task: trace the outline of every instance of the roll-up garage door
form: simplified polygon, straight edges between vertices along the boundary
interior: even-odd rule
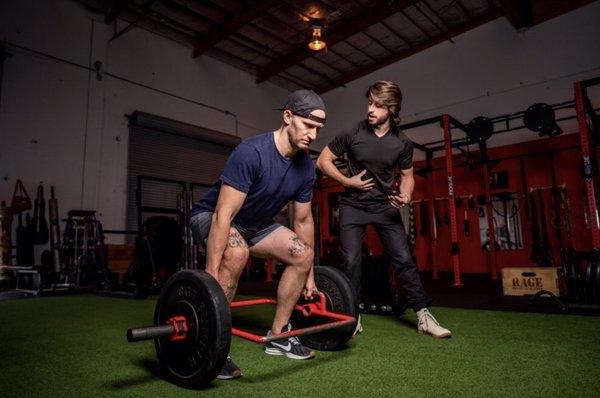
[[[143,213],[142,222],[147,218],[157,214],[170,216],[168,212],[158,210],[177,209],[179,193],[186,189],[192,192],[194,202],[217,180],[231,151],[241,141],[239,137],[149,114],[137,111],[130,118],[128,165],[127,230],[139,230],[138,206],[157,209],[156,213],[148,212]],[[172,217],[178,218],[173,212]]]

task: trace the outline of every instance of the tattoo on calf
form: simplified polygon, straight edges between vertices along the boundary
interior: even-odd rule
[[[292,235],[294,236],[290,237],[291,244],[288,249],[290,255],[295,256],[299,256],[301,255],[309,249],[309,245],[308,245],[301,240],[297,235]]]
[[[247,247],[247,244],[241,235],[236,231],[235,231],[229,235],[228,240],[228,246],[233,248],[236,247],[243,247],[241,248]]]
[[[226,285],[222,288],[224,288],[225,295],[229,303],[231,303],[233,300],[235,296],[235,293],[237,288],[237,284],[229,284],[231,285]]]

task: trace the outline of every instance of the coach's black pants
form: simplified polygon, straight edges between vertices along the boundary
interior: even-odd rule
[[[399,211],[390,205],[385,205],[382,211],[372,212],[363,210],[347,205],[340,205],[340,236],[343,259],[343,271],[350,280],[355,293],[360,303],[361,276],[362,266],[362,243],[364,238],[366,226],[372,223],[394,268],[399,283],[405,290],[410,304],[415,311],[425,308],[428,300],[423,289],[420,278],[408,247],[405,231]]]

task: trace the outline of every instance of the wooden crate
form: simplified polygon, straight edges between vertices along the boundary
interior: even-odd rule
[[[122,282],[129,268],[135,260],[135,245],[125,245],[107,244],[107,255],[108,267],[111,271],[119,274],[119,282]]]
[[[502,268],[502,282],[504,295],[516,296],[529,295],[533,295],[542,290],[548,291],[559,297],[566,292],[564,278],[561,267],[550,267],[546,268],[538,267],[525,267],[521,268]]]

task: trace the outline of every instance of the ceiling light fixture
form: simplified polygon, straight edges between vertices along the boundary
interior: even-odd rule
[[[317,25],[313,27],[313,30],[311,39],[308,45],[309,48],[314,51],[318,51],[322,50],[326,48],[326,44],[322,37],[322,33],[323,29],[322,27]]]

